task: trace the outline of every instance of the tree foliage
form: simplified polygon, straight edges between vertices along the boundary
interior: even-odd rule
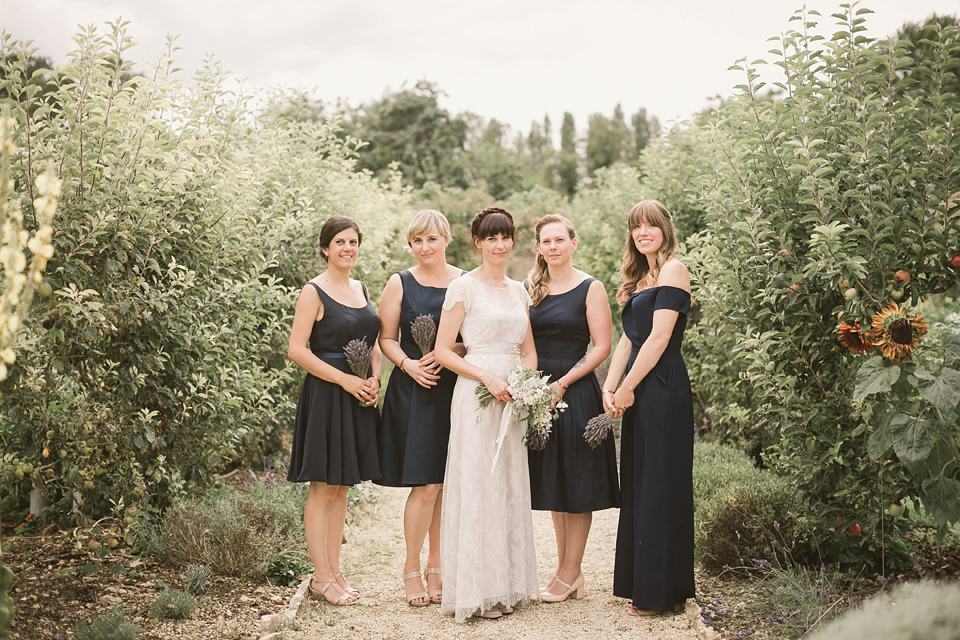
[[[290,425],[301,374],[285,357],[290,318],[300,285],[319,270],[315,239],[324,219],[333,213],[355,217],[365,234],[362,258],[355,272],[376,292],[398,259],[397,237],[410,205],[396,178],[383,185],[354,170],[356,141],[339,137],[336,121],[279,117],[280,107],[271,103],[258,116],[244,95],[228,88],[229,76],[209,61],[188,88],[174,74],[173,42],[144,77],[131,75],[123,55],[133,44],[121,23],[102,34],[90,27],[76,36],[77,48],[57,74],[57,89],[38,104],[24,69],[34,53],[25,44],[3,40],[4,82],[22,131],[13,174],[17,183],[30,185],[39,169],[53,162],[63,181],[53,257],[47,269],[54,294],[36,305],[21,334],[22,351],[6,382],[0,428],[4,452],[0,467],[6,495],[20,496],[36,486],[49,498],[53,514],[96,517],[165,505],[176,492],[201,484],[233,465],[245,465],[278,448],[281,430]],[[283,104],[289,96],[277,95],[270,102]]]

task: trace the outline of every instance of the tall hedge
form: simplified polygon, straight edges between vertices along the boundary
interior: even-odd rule
[[[353,169],[355,141],[337,139],[335,122],[300,122],[283,116],[283,93],[254,97],[212,61],[187,84],[176,75],[173,44],[141,75],[124,56],[132,44],[121,23],[100,34],[92,27],[79,34],[67,64],[54,71],[53,89],[41,92],[24,73],[35,50],[8,38],[2,42],[2,85],[22,126],[14,178],[28,190],[37,171],[52,160],[64,183],[54,234],[55,252],[46,272],[54,294],[38,302],[23,332],[19,357],[2,389],[0,477],[6,494],[22,495],[37,487],[59,513],[96,517],[137,507],[163,507],[173,493],[207,482],[213,475],[277,450],[282,429],[290,427],[302,373],[285,358],[291,315],[300,286],[321,269],[315,244],[319,227],[332,213],[353,216],[366,234],[356,275],[366,280],[375,297],[399,257],[396,239],[409,214],[408,198],[396,182],[383,186]]]

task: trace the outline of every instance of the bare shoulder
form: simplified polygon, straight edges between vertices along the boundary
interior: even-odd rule
[[[657,286],[672,286],[690,292],[690,285],[689,272],[686,266],[679,259],[673,258],[665,263],[661,268],[657,281]]]

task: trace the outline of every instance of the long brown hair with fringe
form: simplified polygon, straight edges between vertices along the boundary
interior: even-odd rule
[[[538,305],[548,294],[549,273],[548,266],[542,255],[538,250],[535,259],[535,263],[528,275],[527,279],[530,284],[529,292],[534,306]],[[560,223],[565,226],[571,241],[577,238],[576,232],[571,222],[563,216],[558,214],[549,214],[540,218],[535,227],[535,238],[539,245],[541,231],[544,226],[553,223]]]
[[[628,215],[627,221],[628,233],[624,250],[621,272],[623,281],[617,292],[616,299],[621,305],[640,288],[655,286],[661,268],[665,263],[674,257],[677,249],[677,238],[670,214],[663,204],[655,200],[645,200],[634,205]],[[643,223],[656,227],[662,231],[663,241],[652,266],[648,261],[647,257],[638,250],[632,238],[632,231]]]

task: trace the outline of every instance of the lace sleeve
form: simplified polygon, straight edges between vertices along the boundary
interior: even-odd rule
[[[442,307],[445,310],[449,310],[458,302],[463,302],[465,311],[469,312],[473,305],[474,299],[474,291],[469,287],[469,283],[465,282],[466,277],[461,277],[451,282],[448,287]]]
[[[520,284],[520,292],[521,298],[525,307],[529,308],[532,304],[532,300],[525,282]]]

